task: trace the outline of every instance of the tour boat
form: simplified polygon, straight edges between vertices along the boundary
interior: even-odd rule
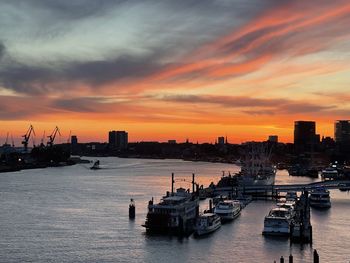
[[[174,188],[174,175],[172,175],[172,188],[171,192],[167,192],[158,204],[154,204],[153,199],[149,201],[148,208],[148,212],[144,226],[148,232],[171,233],[181,235],[188,235],[192,233],[194,229],[196,219],[199,214],[199,203],[198,192],[195,192],[195,187],[194,176],[193,174],[192,187],[192,194],[190,191],[183,188],[178,188],[175,193]]]
[[[265,235],[289,235],[290,233],[290,225],[292,218],[290,211],[288,208],[276,207],[278,208],[273,208],[265,218],[264,221],[264,228],[262,233]]]
[[[205,235],[215,231],[221,226],[221,220],[219,216],[217,214],[213,213],[204,213],[197,218],[195,229],[195,234],[199,236]]]
[[[316,189],[311,191],[310,196],[310,206],[317,208],[330,208],[331,206],[330,195],[329,191],[323,188],[318,188]]]
[[[220,216],[221,220],[224,221],[229,221],[235,219],[240,213],[241,209],[241,205],[239,201],[235,200],[226,200],[219,202],[215,207],[213,212],[219,216]]]

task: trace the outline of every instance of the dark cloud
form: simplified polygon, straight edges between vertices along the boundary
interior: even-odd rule
[[[241,111],[248,114],[257,115],[264,115],[287,114],[312,113],[323,112],[337,109],[337,107],[333,105],[322,105],[314,104],[307,102],[302,102],[285,99],[265,99],[248,97],[238,96],[225,96],[203,95],[177,95],[173,96],[164,96],[161,100],[179,103],[206,104],[213,104],[221,106],[227,108],[250,108]]]
[[[110,103],[106,102],[106,99],[102,98],[94,98],[80,97],[82,98],[62,99],[58,99],[54,100],[51,104],[52,107],[55,108],[67,111],[84,113],[95,112],[106,112],[112,109],[112,105],[113,106],[117,105],[114,103]]]
[[[93,89],[98,89],[100,85],[121,81],[136,80],[159,70],[163,65],[156,62],[157,55],[153,56],[137,57],[125,56],[114,59],[101,61],[79,62],[71,62],[58,67],[38,67],[14,63],[6,67],[0,68],[0,83],[4,88],[12,90],[19,93],[32,94],[44,94],[48,92],[64,92],[71,89],[78,83],[82,83]]]

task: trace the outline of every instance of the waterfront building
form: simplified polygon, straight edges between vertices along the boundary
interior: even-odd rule
[[[315,146],[319,143],[320,139],[320,135],[316,133],[316,123],[313,121],[295,121],[294,130],[294,141],[295,149],[298,151],[313,151]]]
[[[177,143],[176,140],[168,140],[168,144],[176,144]]]
[[[128,144],[128,133],[125,131],[114,131],[114,130],[109,132],[109,144],[112,148],[116,148],[122,150],[127,148]]]

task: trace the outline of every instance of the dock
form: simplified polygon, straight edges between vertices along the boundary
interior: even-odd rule
[[[296,191],[298,192],[309,191],[309,192],[313,190],[321,187],[329,190],[332,189],[337,189],[344,188],[344,186],[350,186],[350,180],[330,180],[328,181],[322,181],[313,183],[305,184],[299,184],[277,185],[271,185],[249,186],[239,186],[227,187],[213,188],[213,192],[214,196],[217,195],[227,195],[231,193],[246,195],[250,195],[254,197],[262,197],[281,198],[280,193],[285,193],[289,191]]]

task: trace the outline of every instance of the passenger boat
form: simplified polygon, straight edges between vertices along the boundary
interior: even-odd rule
[[[192,184],[193,184],[192,193],[190,191],[183,188],[178,188],[174,193],[174,178],[172,174],[172,188],[171,192],[167,192],[158,204],[154,204],[153,199],[149,201],[146,219],[144,226],[148,232],[168,233],[182,235],[188,235],[192,233],[199,213],[199,203],[198,192],[195,192],[194,174]]]
[[[288,208],[276,207],[278,208],[273,208],[265,218],[264,221],[264,228],[262,234],[267,235],[289,235],[290,233],[290,226],[292,218],[290,211]]]
[[[323,188],[318,188],[312,191],[311,191],[309,199],[310,199],[310,206],[317,208],[330,208],[331,206],[330,195],[329,191]]]
[[[214,209],[214,213],[221,217],[222,222],[227,221],[229,221],[235,219],[240,213],[241,209],[241,205],[239,201],[235,200],[226,200],[219,202],[215,207]]]
[[[200,236],[211,233],[215,231],[219,228],[221,227],[221,220],[219,216],[217,214],[213,213],[204,213],[197,218],[195,229],[195,234],[199,236]]]

